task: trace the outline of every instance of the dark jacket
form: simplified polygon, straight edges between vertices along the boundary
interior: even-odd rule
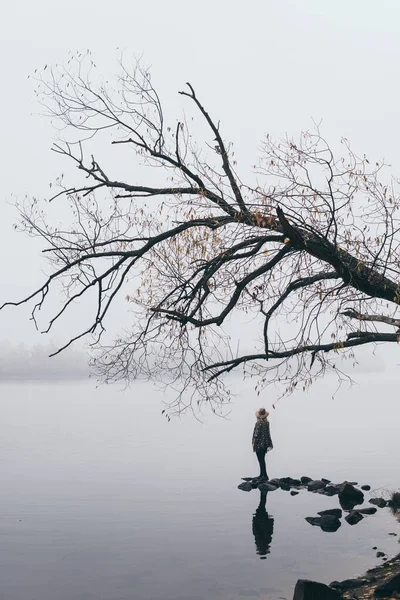
[[[266,452],[272,449],[273,445],[270,433],[270,425],[268,420],[264,419],[258,419],[255,425],[252,439],[253,447],[255,452],[264,450]]]

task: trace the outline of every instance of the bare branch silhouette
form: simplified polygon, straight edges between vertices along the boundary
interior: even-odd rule
[[[179,119],[174,126],[166,126],[163,108],[148,71],[135,62],[130,68],[121,59],[115,86],[102,81],[90,55],[72,54],[69,63],[36,75],[38,96],[59,132],[59,140],[52,149],[77,171],[58,179],[51,203],[67,200],[71,216],[56,227],[36,199],[20,207],[22,228],[45,241],[44,253],[53,269],[43,284],[29,296],[2,306],[33,302],[32,317],[36,324],[38,313],[59,281],[65,290],[65,302],[43,329],[48,332],[70,307],[85,296],[93,299],[93,310],[80,334],[66,341],[60,351],[82,336],[92,336],[94,366],[103,381],[128,380],[145,376],[177,389],[177,398],[170,411],[194,410],[205,401],[215,410],[230,397],[224,374],[240,366],[257,378],[258,390],[271,383],[279,383],[286,394],[301,386],[305,388],[332,368],[341,380],[346,376],[338,364],[338,355],[353,358],[356,347],[369,344],[398,342],[400,325],[399,304],[400,227],[397,182],[383,179],[385,165],[357,156],[343,138],[344,157],[337,158],[318,129],[302,133],[297,141],[287,138],[275,142],[267,135],[263,141],[261,158],[250,175],[253,185],[246,185],[238,174],[233,146],[225,141],[221,126],[204,107],[191,83],[180,94],[210,142],[199,143],[185,120]],[[125,295],[132,314],[131,326],[111,343],[102,341],[108,313],[118,295]],[[258,324],[252,350],[239,349],[247,314]],[[119,175],[115,176],[114,152],[118,152]],[[131,156],[137,158],[132,177]],[[125,178],[123,159],[127,155]],[[151,170],[147,180],[144,167]]]

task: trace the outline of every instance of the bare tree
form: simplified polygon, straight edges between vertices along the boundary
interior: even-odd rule
[[[102,381],[129,380],[143,375],[177,388],[179,395],[171,410],[180,411],[208,401],[213,411],[230,396],[222,376],[240,366],[257,378],[258,389],[277,381],[285,394],[309,385],[331,368],[344,377],[337,364],[338,355],[354,356],[355,346],[399,341],[399,198],[392,178],[387,184],[381,179],[384,165],[356,156],[343,138],[344,158],[336,158],[318,128],[302,133],[298,141],[287,138],[277,142],[265,136],[261,157],[247,185],[238,174],[233,147],[224,140],[219,123],[210,116],[191,84],[179,93],[194,111],[195,120],[185,119],[167,127],[162,105],[148,72],[137,63],[130,69],[121,59],[115,86],[101,81],[90,55],[76,54],[65,67],[55,67],[37,75],[39,96],[59,131],[59,140],[52,149],[79,169],[70,184],[59,178],[57,192],[49,201],[68,200],[72,221],[59,227],[52,226],[40,202],[32,201],[20,207],[24,230],[46,241],[45,252],[52,270],[42,286],[25,299],[7,304],[33,303],[32,316],[34,320],[58,280],[63,283],[66,301],[44,329],[47,333],[73,303],[88,295],[93,301],[93,310],[86,328],[65,343],[61,351],[82,336],[92,335],[94,344],[93,363]],[[132,327],[112,343],[102,341],[108,311],[118,294],[125,294],[132,312]],[[245,322],[239,312],[251,314],[258,323],[255,352],[238,352],[236,344]],[[123,155],[130,166],[133,151],[138,160],[133,182],[113,174]],[[118,158],[103,150],[104,142],[111,144]],[[149,180],[143,166],[150,168]]]

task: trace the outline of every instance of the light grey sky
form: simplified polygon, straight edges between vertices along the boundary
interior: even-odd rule
[[[9,203],[12,197],[42,196],[48,193],[48,185],[64,168],[63,162],[50,152],[53,133],[47,121],[30,113],[37,111],[32,84],[26,77],[36,69],[66,59],[69,50],[90,48],[98,66],[110,70],[119,48],[133,54],[142,54],[146,63],[152,65],[153,80],[171,115],[179,117],[186,102],[177,93],[189,79],[212,115],[220,119],[224,138],[234,142],[241,175],[251,181],[251,168],[258,156],[259,141],[267,131],[274,135],[295,134],[322,119],[322,133],[336,147],[342,135],[349,138],[355,151],[378,160],[384,158],[393,165],[392,173],[400,175],[398,142],[400,130],[399,107],[400,5],[397,0],[334,0],[255,0],[247,3],[234,1],[122,1],[24,1],[13,2],[4,8],[0,28],[0,62],[2,82],[0,101],[1,137],[1,204],[0,237],[2,264],[0,300],[18,299],[40,281],[42,270],[46,268],[37,245],[11,229],[17,214]],[[28,320],[28,310],[9,309],[0,314],[1,337],[15,342],[44,343]],[[62,340],[68,326],[66,321],[53,337]]]

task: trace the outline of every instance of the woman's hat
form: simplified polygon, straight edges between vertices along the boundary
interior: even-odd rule
[[[264,408],[259,408],[256,412],[256,416],[259,420],[260,419],[264,420],[268,418],[269,412]]]

